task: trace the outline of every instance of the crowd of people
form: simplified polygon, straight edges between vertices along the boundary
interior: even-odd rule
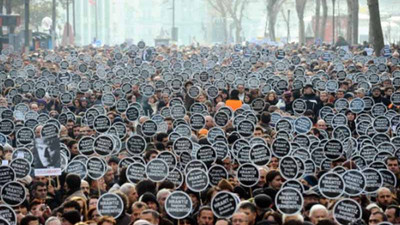
[[[111,47],[64,47],[54,51],[42,50],[23,55],[6,48],[0,57],[0,74],[1,84],[0,111],[1,121],[12,120],[12,129],[0,127],[0,131],[5,139],[1,142],[0,151],[3,166],[9,166],[15,158],[27,156],[13,153],[24,147],[32,152],[34,141],[27,143],[19,140],[18,130],[28,126],[39,139],[43,134],[40,130],[47,124],[52,123],[58,125],[57,136],[61,145],[61,162],[62,174],[58,176],[36,176],[33,167],[29,176],[13,179],[26,187],[26,199],[20,204],[11,206],[17,221],[9,221],[10,225],[214,225],[285,225],[310,224],[319,225],[344,224],[335,210],[335,204],[344,199],[352,199],[362,210],[360,216],[350,215],[348,224],[400,224],[400,158],[399,125],[400,101],[395,98],[400,85],[398,81],[400,73],[398,46],[388,46],[378,58],[366,45],[338,47],[326,44],[307,46],[292,44],[281,46],[262,46],[248,43],[241,45],[202,47],[192,46],[171,46],[149,47],[141,42],[136,45],[122,45]],[[214,165],[220,165],[226,170],[227,176],[207,185],[206,189],[199,192],[188,187],[184,178],[179,182],[168,178],[157,182],[147,179],[132,182],[126,168],[134,162],[145,165],[167,150],[176,157],[177,163],[168,165],[170,170],[179,170],[184,177],[187,172],[184,166],[196,159],[196,151],[204,146],[210,146],[216,154],[212,163],[193,167],[207,169]],[[359,195],[344,194],[331,198],[320,192],[320,178],[327,173],[343,174],[351,169],[362,172],[367,168],[383,169],[389,177],[381,175],[381,182],[373,191],[367,192],[364,185]],[[238,152],[249,151],[257,143],[266,146],[270,156],[262,166],[257,162],[258,181],[250,187],[238,178],[237,170],[244,163],[254,164],[250,156]],[[278,192],[288,185],[288,180],[301,185],[302,202],[295,214],[285,214],[276,202]],[[84,174],[68,173],[67,164],[76,160],[85,161],[96,155],[107,163],[104,175],[97,179]],[[192,208],[189,215],[181,219],[173,218],[166,207],[165,200],[176,191],[183,191],[190,196]],[[80,140],[89,137],[96,138],[107,133],[119,139],[120,145],[107,154],[99,154],[90,146],[83,150]],[[224,217],[216,215],[212,199],[221,191],[232,193],[237,197],[237,207],[231,215]],[[116,217],[98,209],[98,198],[107,193],[114,193],[123,200],[122,213]],[[304,167],[290,180],[281,164],[281,159],[287,155],[297,160],[296,167]],[[127,142],[134,135],[143,137],[146,143],[144,149],[134,154]],[[324,145],[332,139],[342,142],[338,155],[332,157]],[[289,141],[290,146],[284,154],[278,153],[274,146],[277,139]],[[105,115],[111,123],[97,128],[93,116]],[[186,136],[192,146],[176,146],[174,141]],[[155,121],[158,129],[153,133],[143,126],[148,121]],[[307,118],[305,128],[295,124],[297,118]],[[127,113],[127,109],[132,106],[139,111],[138,115]],[[238,126],[242,121],[252,121],[253,127]],[[380,122],[384,116],[390,121],[386,128]],[[215,143],[228,147],[226,151],[216,147]],[[307,121],[311,121],[311,127],[307,127]],[[185,133],[188,126],[191,133]]]

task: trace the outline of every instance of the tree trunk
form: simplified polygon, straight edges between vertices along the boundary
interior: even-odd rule
[[[320,35],[319,35],[323,42],[325,39],[325,28],[327,21],[328,13],[327,0],[321,0],[322,5],[323,15],[321,24]]]
[[[276,40],[275,33],[275,27],[276,17],[272,14],[274,14],[274,5],[278,2],[275,0],[268,0],[267,8],[268,22],[269,26],[268,28],[269,36],[272,42]]]
[[[224,30],[223,28],[224,37],[224,41],[226,45],[228,42],[228,36],[227,23],[227,19],[225,15],[223,18],[223,24]]]
[[[332,10],[332,37],[333,35],[332,40],[332,44],[336,43],[335,42],[335,38],[336,34],[335,33],[335,0],[332,0],[332,7],[333,5]]]
[[[359,1],[357,0],[353,0],[353,5],[352,12],[353,16],[352,17],[352,44],[354,45],[358,44],[358,35],[359,17],[358,15],[359,11]]]
[[[307,0],[296,0],[296,9],[299,21],[299,43],[301,44],[305,44],[305,32],[304,15],[304,11]]]
[[[382,31],[380,16],[379,7],[379,1],[377,0],[368,0],[369,16],[370,17],[369,26],[370,44],[373,44],[373,46],[376,56],[380,56],[381,52],[381,50],[384,46],[383,32]]]
[[[3,13],[4,0],[0,0],[0,14],[4,14]],[[0,36],[4,35],[3,34],[3,30],[4,29],[0,28]],[[0,43],[0,52],[3,48],[3,46],[1,40]]]
[[[314,37],[315,39],[320,38],[320,12],[321,4],[321,0],[317,0],[316,3],[316,9],[315,20],[315,24]]]
[[[242,32],[241,22],[239,21],[234,21],[235,25],[235,35],[236,43],[240,43],[242,41],[241,38],[241,30]]]
[[[352,44],[353,43],[352,39],[353,31],[353,26],[352,28],[353,22],[353,4],[353,0],[347,0],[347,14],[348,12],[347,19],[347,23],[346,38],[348,42],[348,43]]]

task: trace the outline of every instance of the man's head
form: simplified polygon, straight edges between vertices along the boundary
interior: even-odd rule
[[[269,172],[264,168],[259,168],[259,172],[260,176],[259,181],[257,185],[259,187],[263,187],[265,185],[266,181],[267,172]]]
[[[148,207],[145,203],[141,202],[137,202],[133,203],[133,204],[131,208],[132,210],[131,217],[131,221],[135,221],[140,219],[140,216],[143,211],[147,209],[148,209]]]
[[[47,195],[47,187],[45,183],[41,182],[35,182],[32,187],[33,193],[33,197],[38,199],[41,200],[45,200]]]
[[[81,180],[81,189],[83,193],[87,196],[91,195],[90,194],[90,188],[89,183],[85,180]]]
[[[387,221],[387,218],[385,214],[381,212],[378,212],[371,214],[369,218],[369,225],[376,225],[382,222]]]
[[[165,202],[167,198],[171,193],[168,189],[161,189],[157,194],[157,200],[161,208],[163,208]]]
[[[120,191],[122,192],[128,197],[129,205],[131,205],[135,202],[137,201],[138,197],[136,190],[135,185],[130,183],[125,183],[120,187]]]
[[[389,205],[393,202],[393,199],[391,191],[387,188],[385,187],[381,187],[377,192],[377,201],[380,206],[384,206],[385,207]]]
[[[66,176],[65,187],[67,191],[75,191],[80,190],[81,186],[81,180],[79,176],[75,174],[69,174]]]
[[[254,225],[256,221],[257,213],[257,209],[255,205],[253,203],[249,202],[244,202],[240,204],[239,208],[239,212],[245,213],[248,217],[249,223],[247,224],[251,225]]]
[[[70,201],[66,202],[63,206],[63,213],[64,213],[75,210],[79,212],[81,211],[81,207],[78,202],[74,201]]]
[[[389,222],[391,222],[393,224],[400,224],[400,207],[395,205],[392,205],[388,206],[385,212],[386,215]]]
[[[396,175],[400,174],[400,170],[399,161],[397,157],[393,156],[394,157],[388,157],[385,161],[387,166],[390,171],[391,171]]]
[[[249,224],[249,220],[247,215],[245,213],[241,212],[236,212],[238,213],[234,213],[232,217],[232,225],[247,225]]]
[[[326,130],[327,128],[326,122],[322,119],[321,119],[317,121],[317,128],[322,130]]]
[[[159,224],[160,216],[158,212],[154,210],[150,209],[148,209],[141,212],[140,219],[142,219],[146,220],[152,224],[153,225],[157,225]]]
[[[39,219],[37,217],[30,215],[29,215],[25,216],[25,217],[21,219],[20,225],[39,225]]]
[[[197,216],[197,224],[200,225],[213,225],[214,223],[214,216],[212,211],[210,207],[206,206],[201,208],[200,209]]]
[[[325,206],[324,206],[320,204],[317,204],[311,207],[310,212],[309,216],[313,224],[317,224],[320,220],[327,219],[328,217],[328,211]]]

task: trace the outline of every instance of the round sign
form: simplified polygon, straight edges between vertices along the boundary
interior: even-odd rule
[[[79,175],[81,179],[85,179],[85,178],[87,174],[87,170],[86,166],[83,162],[79,161],[71,161],[68,165],[65,171],[68,174],[74,174]]]
[[[329,159],[334,160],[339,159],[343,154],[343,145],[339,140],[335,139],[329,139],[325,144],[323,149],[325,157]]]
[[[382,187],[383,183],[383,178],[381,174],[377,169],[371,168],[367,168],[362,171],[366,179],[366,183],[365,192],[368,193],[375,193],[378,189]]]
[[[17,206],[21,204],[25,201],[26,197],[26,190],[24,186],[20,183],[15,181],[11,181],[3,185],[1,189],[1,201],[13,207]]]
[[[251,147],[249,154],[250,161],[254,164],[258,166],[263,166],[267,165],[270,161],[271,157],[271,152],[267,145],[263,144],[256,144]]]
[[[151,120],[148,120],[144,122],[141,127],[141,131],[145,137],[150,137],[154,136],[157,132],[158,126],[157,128],[157,123]]]
[[[289,215],[293,215],[298,213],[302,210],[304,201],[302,194],[296,189],[294,188],[287,187],[280,189],[280,190],[276,195],[275,200],[275,204],[278,211],[283,214]]]
[[[19,179],[23,178],[29,175],[31,171],[31,162],[24,158],[15,158],[14,161],[13,159],[9,165],[15,172],[16,178]]]
[[[291,150],[291,146],[290,142],[286,139],[282,138],[276,138],[273,142],[271,146],[272,153],[278,158],[281,158],[287,155],[288,155]]]
[[[213,214],[219,218],[231,218],[232,216],[236,211],[238,204],[238,203],[235,196],[230,192],[224,191],[220,191],[213,197],[211,203],[211,207]]]
[[[81,154],[86,155],[90,155],[94,153],[93,148],[93,144],[95,140],[93,137],[87,136],[85,136],[81,138],[78,143],[78,149]]]
[[[295,131],[299,134],[304,134],[308,133],[311,129],[313,125],[312,120],[311,122],[310,118],[302,116],[303,117],[299,117],[294,121],[294,125]]]
[[[155,158],[148,162],[148,163],[146,166],[146,173],[148,178],[154,182],[160,182],[166,179],[168,175],[169,171],[169,169],[168,165],[164,160],[157,158]]]
[[[181,219],[185,218],[191,214],[192,210],[192,201],[190,196],[186,193],[182,191],[174,191],[169,195],[165,201],[165,205],[164,205],[166,213],[171,217],[175,219]]]
[[[91,179],[96,180],[97,180],[104,176],[106,172],[107,167],[105,161],[102,159],[98,157],[90,157],[86,162],[86,166],[88,175]]]
[[[251,121],[247,120],[242,120],[242,121],[238,123],[236,127],[239,134],[244,137],[251,137],[253,135],[255,128],[255,126]]]
[[[246,164],[242,164],[237,170],[237,178],[240,184],[246,187],[252,187],[256,185],[258,183],[260,174],[258,169],[255,165],[248,163],[244,163]]]
[[[99,115],[94,119],[93,124],[94,130],[99,133],[104,133],[108,131],[110,129],[111,123],[110,119],[107,116],[103,115]]]
[[[205,190],[208,186],[209,182],[209,178],[207,172],[206,172],[201,169],[196,169],[193,169],[187,172],[186,177],[186,184],[189,189],[195,192],[201,192]]]
[[[98,213],[102,216],[109,216],[114,218],[118,218],[123,212],[125,207],[124,206],[123,199],[122,201],[121,197],[116,194],[112,193],[106,193],[102,195],[101,195],[97,203],[97,209]]]
[[[323,197],[330,199],[336,199],[343,195],[344,191],[345,185],[343,178],[339,174],[331,172],[328,172],[321,176],[318,183],[319,192],[320,192]]]
[[[1,165],[0,168],[0,175],[1,173],[0,180],[0,186],[2,186],[7,183],[16,179],[16,175],[14,170],[9,166],[3,165]]]
[[[299,166],[297,162],[293,157],[289,156],[286,156],[282,158],[281,159],[279,162],[279,169],[282,176],[283,177],[286,179],[296,179],[299,172]]]
[[[346,225],[351,223],[362,218],[362,209],[360,205],[354,200],[349,198],[345,198],[347,199],[342,199],[337,202],[336,203],[333,209],[333,216],[336,222],[342,225]]]
[[[15,211],[9,206],[5,204],[1,204],[0,207],[0,218],[2,218],[6,220],[11,225],[17,225],[17,217]]]
[[[127,167],[126,174],[127,179],[132,183],[138,183],[138,182],[147,178],[146,173],[146,166],[139,162],[134,162]]]
[[[224,179],[228,179],[228,174],[227,170],[223,166],[216,164],[209,168],[208,172],[210,184],[214,186],[217,186],[220,180]]]
[[[115,147],[114,139],[109,135],[101,135],[96,138],[93,143],[93,150],[98,154],[101,156],[107,156],[111,154]]]
[[[356,196],[362,194],[366,186],[366,179],[363,173],[357,170],[353,169],[351,170],[347,170],[342,176],[345,183],[345,193],[350,196]]]
[[[135,134],[135,135],[130,136],[126,141],[126,149],[130,155],[138,155],[142,153],[143,153],[147,146],[147,143],[144,137]]]

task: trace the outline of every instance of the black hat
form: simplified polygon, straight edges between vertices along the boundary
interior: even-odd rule
[[[303,89],[310,88],[314,89],[313,88],[313,85],[311,84],[306,84]]]
[[[260,194],[254,197],[254,202],[257,207],[261,209],[265,209],[269,208],[272,203],[272,201],[271,197],[265,194]]]

